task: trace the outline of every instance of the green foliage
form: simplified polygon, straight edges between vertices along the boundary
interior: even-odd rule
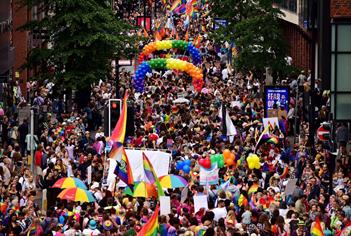
[[[273,2],[278,2],[271,0],[210,0],[212,7],[212,16],[227,20],[229,24],[228,27],[222,27],[211,35],[217,40],[225,40],[229,42],[234,41],[236,45],[240,50],[238,58],[235,58],[235,65],[239,70],[250,71],[263,72],[265,67],[269,66],[275,71],[282,72],[286,70],[286,63],[284,58],[287,56],[287,46],[282,36],[278,18],[282,13],[279,9],[273,7]]]
[[[92,83],[100,79],[105,80],[111,73],[111,60],[115,58],[132,58],[136,50],[134,46],[138,38],[128,35],[133,26],[117,18],[108,2],[101,0],[21,0],[20,4],[24,4],[30,7],[35,6],[39,6],[39,12],[45,13],[45,17],[39,21],[32,21],[20,28],[35,32],[46,31],[47,39],[42,43],[51,45],[51,47],[34,49],[30,52],[25,66],[36,71],[36,75],[35,79],[41,80],[46,79],[51,79],[57,84],[62,84],[66,87],[71,88],[87,88]]]

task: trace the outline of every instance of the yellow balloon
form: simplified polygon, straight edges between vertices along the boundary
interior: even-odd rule
[[[157,50],[162,50],[162,46],[163,46],[161,41],[157,41],[156,43],[155,41],[156,47]]]
[[[258,163],[255,163],[255,167],[253,168],[257,169],[260,169],[261,167],[261,166],[260,162],[256,162]]]

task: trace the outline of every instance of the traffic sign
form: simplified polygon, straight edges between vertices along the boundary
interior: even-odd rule
[[[329,128],[324,125],[321,125],[317,130],[317,136],[320,141],[329,141],[330,136],[330,132],[331,133]]]

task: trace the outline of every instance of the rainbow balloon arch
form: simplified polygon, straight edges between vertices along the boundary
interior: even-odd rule
[[[201,91],[203,84],[204,84],[202,70],[191,63],[178,59],[167,59],[157,58],[143,63],[139,66],[135,74],[134,81],[134,87],[136,91],[142,93],[144,90],[144,84],[145,78],[147,73],[152,73],[152,70],[162,69],[175,70],[186,72],[188,74],[192,77],[192,82],[193,86],[196,91]]]
[[[165,40],[163,41],[158,41],[150,43],[144,47],[142,52],[139,56],[139,66],[137,70],[133,79],[134,87],[137,92],[142,93],[144,90],[144,86],[145,78],[147,73],[152,73],[152,70],[175,70],[185,72],[192,77],[192,85],[196,91],[201,91],[204,83],[203,78],[202,69],[196,66],[201,64],[201,53],[191,42],[187,42],[182,40]],[[144,61],[147,57],[151,55],[153,52],[163,50],[169,50],[170,49],[178,49],[183,51],[188,52],[192,59],[192,63],[178,59],[171,58],[167,59],[160,58],[152,59],[148,61]]]
[[[147,44],[143,49],[142,53],[140,54],[138,59],[139,63],[141,63],[150,55],[154,52],[156,51],[173,49],[177,49],[182,50],[189,53],[192,59],[192,63],[196,65],[197,65],[201,64],[202,60],[201,59],[201,54],[199,50],[190,42],[188,42],[181,40],[166,40],[162,41],[158,41]]]

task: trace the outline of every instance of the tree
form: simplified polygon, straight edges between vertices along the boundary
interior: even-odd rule
[[[44,47],[40,48],[34,48],[30,52],[25,66],[36,71],[34,79],[39,80],[49,79],[66,88],[89,89],[90,85],[100,79],[105,80],[111,73],[111,59],[123,57],[131,58],[134,52],[134,46],[137,38],[128,34],[132,26],[121,20],[114,14],[108,1],[100,0],[20,0],[22,4],[26,4],[30,9],[34,6],[38,6],[38,14],[44,15],[44,18],[39,20],[33,20],[20,28],[29,30],[35,33],[45,32],[46,37],[43,42]]]
[[[228,21],[228,26],[215,31],[213,36],[218,40],[225,40],[229,42],[234,42],[239,49],[239,55],[234,61],[236,67],[240,70],[252,70],[258,72],[263,72],[265,67],[270,67],[275,71],[284,71],[286,68],[287,44],[284,42],[279,25],[279,16],[283,14],[278,8],[273,7],[273,2],[278,2],[271,0],[224,0],[220,1],[214,0],[210,0],[212,7],[212,13],[213,17],[217,17]]]

